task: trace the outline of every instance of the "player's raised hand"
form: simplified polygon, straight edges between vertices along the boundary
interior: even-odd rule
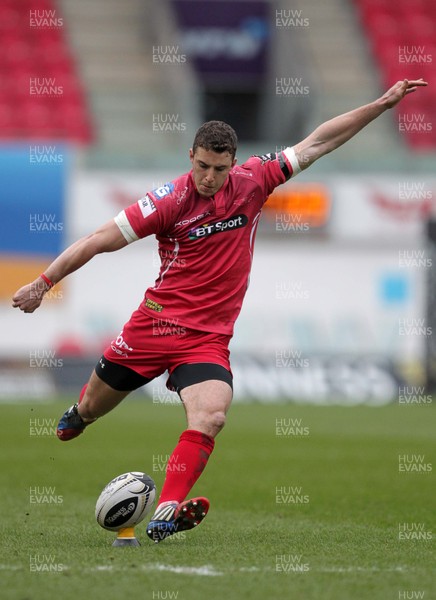
[[[417,80],[409,80],[405,79],[401,81],[399,81],[393,86],[382,96],[382,100],[383,100],[387,108],[391,108],[397,104],[406,94],[412,93],[416,91],[418,87],[426,86],[429,84],[421,78]]]
[[[32,313],[39,307],[45,294],[50,288],[41,278],[38,278],[31,283],[24,286],[17,291],[12,298],[13,302],[12,306],[21,310],[26,313]]]

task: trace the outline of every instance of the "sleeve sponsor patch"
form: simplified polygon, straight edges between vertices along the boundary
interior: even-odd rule
[[[154,203],[152,199],[147,195],[146,196],[138,200],[138,204],[142,214],[144,218],[146,218],[151,214],[156,211],[156,208]]]
[[[153,190],[152,193],[156,198],[157,199],[161,199],[172,192],[175,188],[174,184],[170,182],[160,187]]]
[[[272,152],[261,155],[254,155],[261,160],[261,163],[262,165],[269,161],[275,160],[276,158],[276,154],[275,152]]]
[[[290,178],[291,174],[283,156],[283,152],[272,152],[261,155],[254,155],[261,160],[262,167],[266,163],[271,161],[278,160],[280,168],[285,177],[286,181]]]

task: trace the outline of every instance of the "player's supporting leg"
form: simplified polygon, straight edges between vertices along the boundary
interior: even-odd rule
[[[114,408],[128,395],[129,391],[119,391],[114,389],[99,378],[94,369],[88,383],[83,387],[78,402],[67,411],[60,420],[57,429],[57,435],[60,440],[65,441],[71,440],[81,434],[88,425]]]
[[[155,513],[147,528],[147,533],[153,541],[158,542],[172,534],[196,526],[207,513],[210,504],[206,498],[195,498],[185,502],[183,501],[204,470],[214,446],[214,439],[224,426],[227,412],[232,401],[232,388],[225,381],[209,380],[183,388],[180,394],[184,404],[187,420],[187,428],[181,435],[178,443],[167,464],[165,480]]]
[[[215,380],[209,380],[186,387],[180,393],[186,413],[187,423],[187,428],[181,435],[179,441],[168,462],[165,480],[158,503],[174,500],[181,502],[187,495],[203,471],[214,448],[214,439],[224,426],[227,412],[232,400],[232,389],[226,382]]]

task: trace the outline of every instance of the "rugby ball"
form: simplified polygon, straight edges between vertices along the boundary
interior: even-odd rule
[[[110,481],[105,487],[97,500],[95,512],[96,520],[101,527],[110,531],[117,531],[126,527],[132,527],[141,522],[151,510],[155,501],[156,487],[153,479],[143,472],[129,472],[120,475]]]

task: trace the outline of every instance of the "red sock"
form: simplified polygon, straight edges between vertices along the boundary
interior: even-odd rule
[[[79,396],[78,404],[80,404],[83,398],[87,388],[88,384],[87,382],[82,388],[82,389]]]
[[[214,439],[208,435],[195,430],[185,430],[180,436],[179,441],[170,458],[167,464],[165,479],[158,503],[158,505],[164,502],[173,501],[182,502],[185,498],[203,471],[214,447]]]
[[[82,388],[82,389],[79,396],[78,404],[79,408],[85,394],[86,390],[88,386],[88,383],[86,383]],[[90,418],[84,417],[80,414],[80,410],[79,413],[79,414],[84,422],[87,424],[94,422],[96,419],[94,418]]]

